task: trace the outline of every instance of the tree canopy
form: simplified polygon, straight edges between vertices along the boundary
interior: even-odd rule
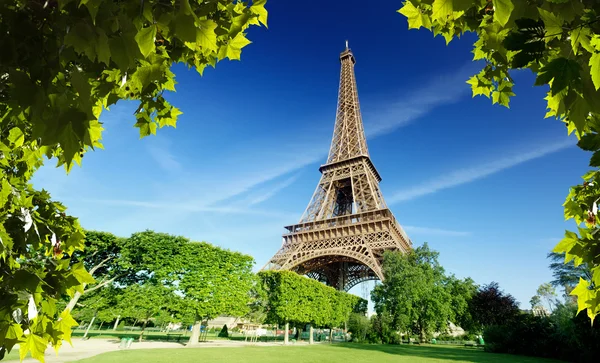
[[[267,25],[266,0],[241,1],[227,0],[130,0],[114,1],[63,0],[49,1],[5,0],[0,7],[0,147],[0,291],[3,297],[0,303],[0,357],[19,342],[22,358],[30,351],[34,358],[42,359],[45,348],[49,343],[58,348],[63,338],[68,339],[73,321],[68,311],[61,313],[56,310],[56,302],[63,296],[83,291],[83,284],[95,282],[81,264],[72,264],[69,260],[73,253],[84,248],[84,234],[76,219],[65,214],[65,206],[51,199],[47,192],[35,190],[29,183],[33,173],[43,165],[44,157],[55,160],[69,171],[74,164],[80,164],[86,152],[100,148],[103,128],[99,119],[101,112],[120,100],[137,101],[134,126],[139,129],[140,137],[155,134],[158,128],[175,125],[180,111],[168,102],[168,91],[175,91],[175,80],[170,68],[173,63],[183,63],[201,72],[223,59],[239,59],[242,48],[249,44],[247,29],[253,25]]]
[[[490,284],[481,286],[473,296],[469,304],[469,310],[472,320],[473,325],[464,328],[481,332],[485,327],[495,325],[501,325],[506,324],[514,319],[521,313],[517,302],[512,295],[504,293],[496,282],[491,282]]]
[[[586,310],[592,321],[600,311],[600,247],[599,221],[597,202],[600,195],[600,85],[600,2],[593,0],[534,0],[530,1],[500,0],[407,0],[398,11],[407,18],[409,28],[418,29],[422,27],[444,37],[447,43],[466,32],[474,32],[477,36],[473,51],[473,60],[483,60],[485,65],[482,70],[467,81],[472,87],[473,96],[482,95],[491,99],[493,103],[509,107],[510,98],[515,96],[510,70],[528,68],[536,74],[535,85],[547,88],[547,117],[552,117],[564,122],[569,134],[574,133],[578,140],[577,145],[582,149],[593,153],[589,163],[593,169],[583,176],[583,183],[571,188],[564,204],[565,219],[573,219],[578,225],[578,232],[567,231],[563,240],[552,251],[565,254],[565,264],[573,260],[577,266],[583,263],[590,264],[593,273],[590,279],[580,278],[577,287],[570,293],[578,297],[578,311]]]
[[[377,314],[383,316],[389,314],[391,321],[391,326],[394,330],[404,332],[415,332],[423,339],[430,333],[446,329],[449,321],[458,319],[465,320],[468,304],[475,287],[471,279],[461,281],[452,276],[446,276],[443,268],[437,261],[439,253],[430,250],[427,243],[406,254],[388,251],[384,255],[383,269],[385,280],[373,290],[372,296]]]
[[[289,322],[301,324],[311,323],[316,326],[336,327],[346,322],[352,312],[361,309],[364,299],[348,293],[336,290],[317,281],[297,274],[290,271],[263,271],[258,273],[265,287],[267,298],[267,321],[278,324]]]

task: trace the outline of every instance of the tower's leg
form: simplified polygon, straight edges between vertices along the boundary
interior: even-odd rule
[[[335,287],[340,291],[344,291],[344,289],[348,281],[348,263],[346,262],[339,262],[339,266],[338,270],[339,272],[338,279],[337,283]]]

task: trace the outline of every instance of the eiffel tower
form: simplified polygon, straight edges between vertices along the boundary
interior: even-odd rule
[[[406,252],[412,248],[412,243],[387,206],[379,188],[380,176],[369,156],[360,110],[354,70],[355,59],[346,41],[346,48],[340,55],[341,70],[337,111],[332,142],[326,163],[319,168],[322,176],[309,204],[298,223],[285,228],[282,247],[263,268],[263,270],[290,270],[315,279],[335,288],[346,291],[361,282],[371,280],[383,280],[382,266],[383,252],[390,250]]]

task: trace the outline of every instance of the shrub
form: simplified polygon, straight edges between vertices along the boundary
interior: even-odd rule
[[[218,335],[218,337],[228,338],[229,336],[227,325],[225,324],[221,330]]]
[[[117,331],[123,331],[125,328],[125,321],[121,320],[117,326]]]
[[[352,337],[351,342],[363,342],[367,340],[367,336],[369,332],[370,328],[370,323],[368,318],[364,314],[356,313],[352,313],[349,318],[348,323],[348,331],[352,333]]]
[[[511,323],[497,326],[490,326],[484,331],[485,349],[492,352],[526,355],[559,359],[574,362],[594,362],[600,354],[600,329],[596,323],[593,327],[585,312],[575,316],[576,308],[559,306],[550,317],[539,317],[528,314],[521,315]]]

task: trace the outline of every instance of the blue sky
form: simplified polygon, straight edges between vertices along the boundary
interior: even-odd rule
[[[269,1],[269,29],[251,28],[248,37],[254,42],[243,50],[241,62],[223,61],[203,74],[176,65],[177,91],[169,99],[183,111],[176,129],[161,129],[157,135],[140,141],[133,116],[134,104],[121,103],[102,115],[105,149],[86,154],[82,168],[75,168],[68,176],[52,164],[39,171],[33,183],[50,191],[53,197],[64,202],[85,228],[109,231],[122,236],[146,229],[178,234],[254,255],[259,269],[280,248],[283,226],[298,222],[320,177],[317,167],[325,161],[334,124],[339,72],[338,57],[347,38],[357,60],[355,70],[370,154],[383,179],[381,187],[387,203],[416,245],[426,242],[441,253],[440,260],[446,269],[460,277],[471,276],[478,284],[496,281],[525,307],[538,285],[552,279],[545,256],[571,225],[564,222],[561,204],[569,189],[587,169],[588,156],[577,149],[560,121],[545,118],[545,89],[533,86],[534,77],[528,70],[514,73],[516,87],[510,110],[493,104],[485,97],[471,98],[470,86],[464,82],[482,66],[471,61],[472,35],[447,45],[427,31],[408,31],[405,18],[396,12],[401,2],[320,1],[312,0],[300,7],[284,1]]]

